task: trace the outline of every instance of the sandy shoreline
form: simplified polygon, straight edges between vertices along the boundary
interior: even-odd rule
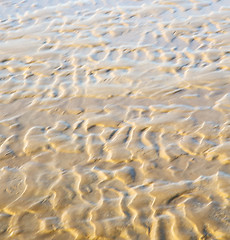
[[[230,9],[227,1],[182,1],[176,0],[160,1],[70,1],[63,3],[57,0],[45,1],[32,5],[30,1],[0,1],[0,104],[0,239],[56,239],[116,239],[193,240],[204,239],[219,240],[230,239],[230,187],[230,31]]]

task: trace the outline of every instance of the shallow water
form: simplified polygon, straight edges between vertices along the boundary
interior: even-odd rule
[[[44,0],[37,3],[30,1],[4,1],[0,2],[0,177],[0,239],[53,239],[57,240],[88,239],[124,239],[189,240],[204,239],[219,240],[230,239],[230,46],[230,10],[228,0],[178,0],[132,1],[84,0],[76,1]]]

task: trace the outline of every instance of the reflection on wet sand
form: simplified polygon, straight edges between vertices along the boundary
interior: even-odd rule
[[[24,240],[29,239],[102,239],[154,239],[158,240],[205,239],[219,240],[230,239],[230,149],[230,10],[227,0],[213,1],[190,0],[127,1],[120,0],[115,2],[87,0],[63,2],[58,0],[48,1],[44,0],[35,5],[28,1],[16,2],[12,0],[0,2],[1,21],[0,26],[0,212],[0,239]]]

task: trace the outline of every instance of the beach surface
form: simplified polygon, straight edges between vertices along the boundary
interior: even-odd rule
[[[202,240],[230,240],[230,13],[229,0],[110,0],[88,0],[70,1],[52,0],[32,1],[1,0],[0,5],[0,239],[15,240]]]

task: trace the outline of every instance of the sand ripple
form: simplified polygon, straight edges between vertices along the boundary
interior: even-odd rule
[[[155,239],[163,240],[200,239],[225,240],[230,239],[230,117],[230,32],[230,8],[227,0],[213,1],[148,0],[140,1],[121,0],[117,1],[100,1],[88,0],[74,1],[44,0],[36,4],[26,1],[19,2],[12,0],[0,2],[0,121],[0,239],[70,239]]]

